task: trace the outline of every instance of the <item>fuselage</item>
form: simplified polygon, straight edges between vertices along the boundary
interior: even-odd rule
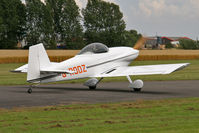
[[[129,47],[111,47],[113,48],[109,48],[109,51],[105,53],[89,53],[85,54],[77,55],[74,57],[59,63],[53,64],[51,67],[55,69],[63,70],[76,71],[72,74],[64,74],[64,73],[53,77],[47,78],[42,80],[41,83],[50,82],[60,81],[67,80],[79,79],[83,78],[96,77],[96,75],[99,75],[112,70],[114,68],[120,67],[123,66],[127,66],[139,55],[139,51]]]

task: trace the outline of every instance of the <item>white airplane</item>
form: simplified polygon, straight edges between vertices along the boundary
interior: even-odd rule
[[[59,63],[51,62],[50,61],[46,52],[44,48],[43,44],[39,44],[29,47],[29,55],[28,64],[22,66],[11,72],[16,72],[27,73],[27,82],[35,84],[54,82],[58,81],[79,79],[86,78],[91,78],[83,84],[91,89],[96,89],[97,84],[105,77],[115,77],[126,76],[129,82],[129,88],[131,88],[135,91],[141,91],[144,85],[142,80],[138,80],[132,81],[130,75],[141,75],[164,74],[169,74],[173,72],[181,69],[189,65],[189,63],[173,64],[154,65],[136,66],[128,66],[132,61],[138,57],[139,51],[133,48],[129,47],[115,47],[109,48],[105,45],[101,43],[92,43],[83,48],[75,57],[69,59]],[[31,85],[27,92],[31,94],[33,85]],[[99,80],[96,78],[100,78]]]

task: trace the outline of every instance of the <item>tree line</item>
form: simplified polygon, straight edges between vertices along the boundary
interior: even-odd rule
[[[185,39],[181,39],[179,42],[180,44],[180,48],[183,49],[193,49],[194,50],[195,49],[199,49],[199,43],[198,39],[197,41]]]
[[[90,43],[96,42],[100,42],[105,44],[109,47],[114,46],[133,46],[137,40],[141,37],[141,34],[138,34],[136,30],[127,31],[125,22],[123,19],[123,14],[120,10],[119,6],[113,3],[106,2],[101,0],[89,0],[85,8],[81,10],[79,8],[75,2],[75,0],[47,0],[43,3],[39,0],[25,0],[25,3],[22,3],[21,0],[0,0],[0,49],[15,48],[17,43],[23,40],[25,40],[27,44],[27,47],[35,44],[42,43],[48,48],[56,48],[58,44],[63,45],[67,49],[80,49],[86,45]]]

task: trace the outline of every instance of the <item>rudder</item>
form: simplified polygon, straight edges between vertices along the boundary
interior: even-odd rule
[[[48,56],[42,43],[35,45],[30,47],[29,50],[28,66],[27,79],[28,82],[39,82],[38,78],[39,80],[41,76],[40,73],[40,69],[43,67],[47,67],[51,65],[49,64],[51,64]]]

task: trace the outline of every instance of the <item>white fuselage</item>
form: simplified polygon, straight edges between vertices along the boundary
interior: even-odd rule
[[[59,81],[68,80],[78,79],[82,78],[97,77],[95,76],[109,71],[114,68],[123,66],[127,66],[139,55],[139,51],[129,47],[112,47],[114,48],[109,48],[109,51],[106,53],[101,53],[97,54],[89,53],[80,55],[76,55],[75,57],[69,59],[62,62],[53,64],[51,67],[54,69],[64,70],[75,71],[75,73],[71,74],[60,74],[56,76],[47,78],[40,81],[42,83]]]

